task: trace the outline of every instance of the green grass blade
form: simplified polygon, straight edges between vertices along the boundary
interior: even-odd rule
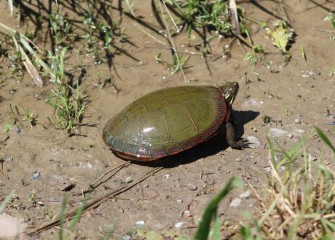
[[[11,199],[15,191],[16,190],[12,190],[5,198],[0,205],[0,214],[4,209],[5,207]]]
[[[218,217],[216,215],[215,217],[213,227],[211,231],[211,240],[220,240],[220,222]]]
[[[315,126],[316,130],[316,131],[318,135],[326,144],[327,145],[331,148],[334,153],[335,153],[335,148],[333,144],[332,144],[330,140],[324,133],[320,128],[316,127]]]
[[[64,230],[65,220],[65,216],[67,209],[67,204],[68,200],[67,196],[64,196],[62,203],[61,210],[61,215],[60,222],[59,226],[60,225],[59,231],[58,235],[59,233],[59,239],[62,240],[64,239]]]
[[[243,181],[238,177],[234,176],[229,179],[223,188],[212,200],[206,208],[201,221],[196,231],[194,238],[194,240],[204,240],[208,239],[210,228],[210,224],[212,219],[216,214],[217,208],[220,201],[236,187],[242,188],[243,186]]]
[[[68,229],[69,231],[73,231],[75,227],[79,221],[82,214],[86,207],[88,199],[90,198],[88,197],[86,197],[83,202],[80,208],[79,207],[76,213],[76,214],[72,220],[70,225]]]

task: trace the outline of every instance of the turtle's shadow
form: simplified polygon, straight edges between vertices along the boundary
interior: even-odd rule
[[[198,145],[190,149],[174,155],[150,162],[134,162],[140,165],[155,167],[161,166],[167,168],[171,168],[190,163],[195,161],[199,159],[214,155],[224,150],[229,147],[224,134],[219,134],[205,142]],[[249,122],[255,119],[259,114],[259,112],[249,111],[231,111],[231,121],[236,124],[235,129],[235,133],[236,139],[240,139],[244,133],[244,125]]]

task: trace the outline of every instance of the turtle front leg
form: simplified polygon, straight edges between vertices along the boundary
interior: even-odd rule
[[[230,147],[234,148],[235,149],[242,149],[247,148],[249,144],[248,140],[244,139],[243,139],[236,141],[235,137],[235,133],[234,128],[232,123],[228,121],[226,124],[226,139]]]

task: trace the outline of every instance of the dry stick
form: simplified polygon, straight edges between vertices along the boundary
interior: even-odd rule
[[[118,195],[130,189],[151,176],[163,169],[163,167],[156,167],[141,178],[136,181],[125,186],[121,187],[116,190],[110,191],[101,197],[98,198],[87,204],[83,209],[81,215],[86,211],[97,207],[101,204],[106,201],[111,197],[117,196]],[[56,219],[55,219],[46,223],[41,226],[34,229],[27,234],[32,235],[34,235],[50,228],[59,224],[61,219],[65,218],[68,220],[72,219],[76,214],[78,210],[79,209],[83,207],[81,206],[68,211],[64,216],[57,217]]]
[[[232,18],[233,32],[236,38],[248,46],[248,47],[253,48],[254,48],[254,46],[246,41],[241,35],[241,33],[238,18],[237,8],[235,0],[230,0],[229,3],[229,7],[231,11],[232,14]]]
[[[90,189],[89,189],[84,192],[87,192],[93,190],[102,183],[101,179],[107,175],[109,173],[115,170],[115,172],[112,176],[108,177],[109,178],[104,181],[107,181],[109,179],[119,171],[125,167],[126,167],[132,164],[131,162],[127,162],[127,163],[122,164],[116,167],[111,169],[104,173],[92,183],[90,185]]]
[[[231,11],[232,18],[231,18],[233,29],[234,34],[239,35],[241,35],[241,33],[239,25],[238,17],[237,8],[235,0],[230,0],[229,3],[229,7]]]

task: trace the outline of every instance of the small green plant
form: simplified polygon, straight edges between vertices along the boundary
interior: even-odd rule
[[[52,74],[49,66],[39,55],[40,51],[36,45],[29,39],[24,35],[19,33],[15,30],[9,27],[2,23],[0,23],[0,31],[5,33],[12,38],[13,43],[17,52],[11,55],[12,66],[12,73],[18,81],[21,77],[22,72],[21,69],[22,69],[21,65],[24,65],[26,70],[34,81],[37,86],[43,86],[44,83],[42,79],[38,70],[39,67],[42,67],[47,73]]]
[[[212,1],[192,0],[180,1],[172,0],[167,1],[163,1],[170,5],[177,10],[179,17],[177,18],[176,25],[182,25],[180,26],[185,27],[190,37],[191,32],[197,28],[202,29],[203,27],[216,31],[220,34],[225,35],[233,35],[233,25],[231,21],[231,17],[229,8],[228,1]],[[238,12],[241,13],[241,11]]]
[[[3,130],[4,132],[8,132],[11,128],[14,125],[18,122],[25,121],[23,122],[27,122],[31,125],[29,126],[35,126],[37,123],[37,119],[38,115],[34,115],[34,113],[29,109],[22,106],[20,106],[24,113],[21,113],[18,106],[14,105],[14,108],[11,103],[10,106],[11,113],[10,111],[10,117],[12,121],[12,124],[9,123],[4,126]]]
[[[257,46],[253,48],[252,51],[246,53],[244,57],[244,60],[249,62],[255,65],[261,60],[264,55],[265,51],[263,47],[264,46]]]
[[[326,21],[330,21],[332,25],[333,30],[333,34],[334,34],[333,36],[332,34],[330,38],[333,40],[335,40],[335,16],[335,12],[329,12],[325,18],[323,19]]]
[[[273,23],[273,29],[268,28],[267,30],[267,34],[271,40],[273,45],[279,49],[285,57],[287,61],[290,60],[291,56],[290,52],[288,50],[289,44],[293,41],[294,35],[294,30],[288,26],[288,23],[284,20],[278,20]]]
[[[60,14],[60,11],[59,6],[56,1],[57,7],[56,12],[49,15],[49,25],[52,35],[54,38],[56,42],[56,46],[64,46],[65,42],[72,36],[74,35],[73,32],[73,28],[72,26],[66,18]]]
[[[54,124],[48,116],[48,119],[52,125],[56,128],[64,129],[70,134],[74,134],[74,128],[81,122],[84,112],[85,106],[80,91],[78,82],[75,88],[69,85],[65,78],[65,68],[64,63],[66,48],[64,48],[59,56],[50,54],[52,62],[52,66],[54,79],[53,80],[57,86],[52,91],[52,95],[45,101],[54,108],[56,121]]]
[[[24,115],[23,120],[29,122],[31,126],[35,126],[37,122],[37,119],[38,115],[33,115],[35,114],[28,109],[24,109],[25,113],[24,111]]]
[[[156,63],[160,63],[167,67],[170,70],[172,75],[178,73],[179,71],[183,71],[183,69],[185,69],[184,65],[185,65],[188,59],[188,58],[181,54],[178,56],[175,54],[173,54],[172,61],[172,63],[168,63],[167,61],[161,59],[161,53],[158,53],[155,59],[158,62]]]
[[[4,123],[3,130],[4,134],[5,133],[9,132],[12,127],[12,124],[8,123],[6,123],[5,125]]]
[[[112,18],[108,18],[104,17],[107,22],[103,22],[97,17],[102,13],[96,12],[97,7],[95,1],[86,1],[87,6],[87,10],[84,15],[82,22],[87,28],[85,31],[88,33],[81,37],[86,40],[86,48],[85,46],[86,53],[93,55],[97,59],[95,63],[99,63],[102,61],[108,61],[105,59],[99,59],[100,52],[101,50],[97,47],[102,46],[102,50],[110,54],[117,52],[121,49],[115,45],[117,41],[118,42],[123,42],[125,38],[124,30],[121,28],[117,22],[112,20]],[[102,6],[105,8],[106,5]]]
[[[329,74],[330,77],[335,76],[335,67],[332,69],[331,70]]]

